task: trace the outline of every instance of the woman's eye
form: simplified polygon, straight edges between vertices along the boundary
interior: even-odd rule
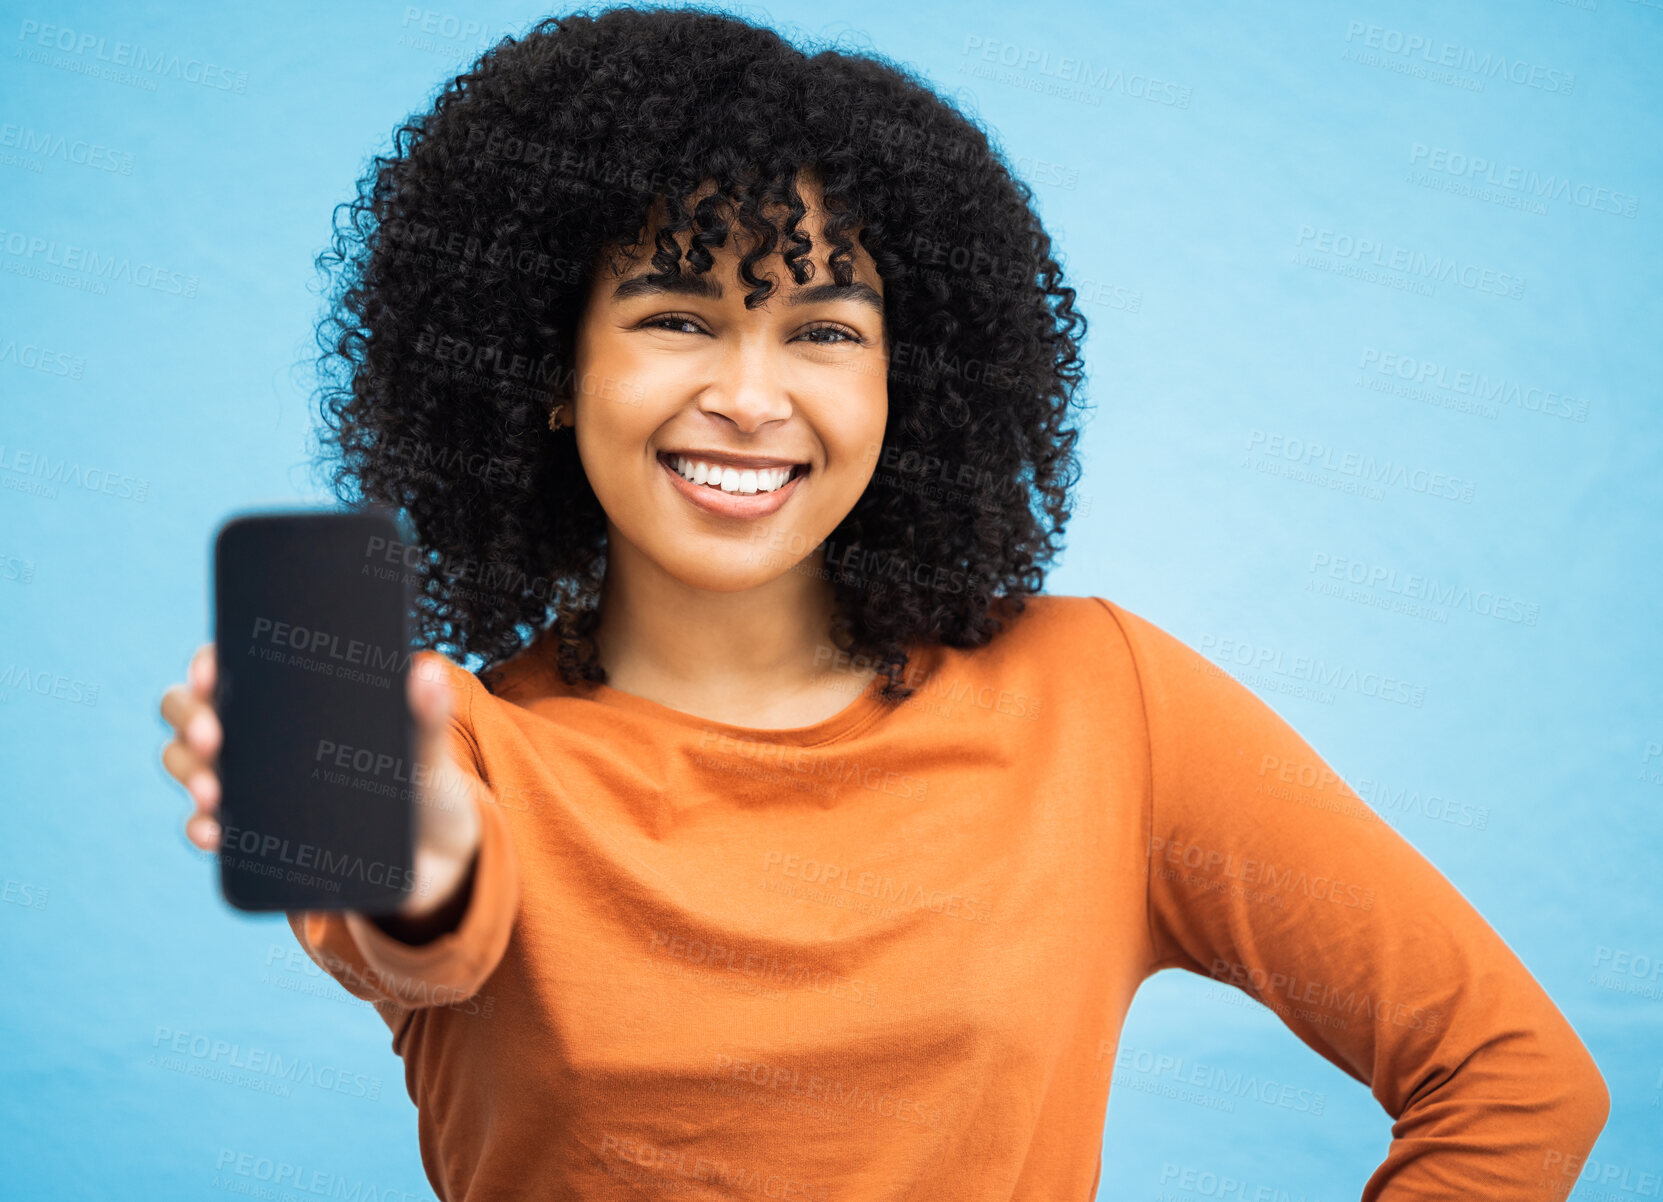
[[[863,343],[864,339],[844,328],[832,326],[812,327],[798,337],[822,345],[836,345],[844,343]],[[655,328],[668,330],[672,332],[702,334],[708,332],[692,319],[674,316],[667,316],[647,320],[641,323],[642,328]]]
[[[663,317],[642,323],[644,327],[670,329],[674,327],[687,327],[683,330],[678,328],[675,332],[703,333],[703,329],[689,319],[677,317]]]
[[[808,338],[812,335],[820,335],[825,334],[836,335],[839,340],[847,342],[859,342],[864,341],[848,331],[838,327],[825,326],[812,328],[804,333],[801,337]],[[811,339],[811,341],[822,341],[822,344],[836,344],[836,342],[827,342],[817,339]]]

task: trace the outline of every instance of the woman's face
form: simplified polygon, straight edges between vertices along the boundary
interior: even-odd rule
[[[575,435],[585,473],[608,518],[611,560],[637,552],[689,587],[724,592],[748,589],[771,581],[814,552],[853,507],[872,477],[887,422],[887,350],[882,309],[883,284],[869,255],[856,242],[853,285],[841,289],[832,281],[817,191],[802,189],[808,213],[802,227],[814,237],[813,276],[798,287],[777,255],[755,265],[756,275],[774,280],[775,290],[759,308],[746,309],[734,228],[709,271],[698,276],[683,262],[681,279],[670,292],[639,281],[651,270],[652,227],[637,254],[614,275],[604,255],[576,338]]]

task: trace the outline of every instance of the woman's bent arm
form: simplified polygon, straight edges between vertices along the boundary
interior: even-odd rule
[[[1580,1164],[1606,1122],[1610,1096],[1594,1061],[1561,1012],[1502,939],[1440,872],[1365,804],[1283,719],[1221,668],[1150,623],[1105,601],[1130,645],[1148,720],[1151,788],[1147,805],[1149,934],[1155,950],[1150,970],[1176,966],[1234,985],[1266,1005],[1306,1044],[1366,1085],[1394,1120],[1391,1145],[1363,1192],[1363,1202],[1425,1202],[1482,1198],[1562,1200],[1576,1182],[1564,1166]]]

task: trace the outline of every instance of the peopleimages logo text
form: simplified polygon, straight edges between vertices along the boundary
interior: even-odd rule
[[[1392,245],[1367,237],[1359,237],[1301,224],[1296,242],[1297,248],[1344,260],[1368,263],[1380,269],[1440,282],[1450,282],[1476,291],[1515,299],[1522,296],[1526,281],[1521,277],[1472,263],[1463,263],[1453,256],[1430,255],[1423,251]]]
[[[1637,215],[1638,196],[1562,175],[1543,172],[1418,142],[1411,145],[1410,166],[1455,178],[1511,191],[1535,198],[1560,200],[1581,207],[1631,218]]]
[[[1570,95],[1574,89],[1575,77],[1573,73],[1529,62],[1490,50],[1480,51],[1424,35],[1353,20],[1348,22],[1345,40],[1348,44],[1359,41],[1365,47],[1408,59],[1417,58],[1433,66],[1463,71],[1491,79],[1499,79],[1549,92]]]
[[[246,94],[248,82],[248,73],[163,50],[118,40],[112,43],[108,37],[24,18],[17,39],[26,46],[31,43],[64,53],[132,69],[147,75],[172,78],[222,91]]]
[[[986,62],[1023,72],[1029,71],[1059,80],[1176,108],[1188,109],[1193,95],[1191,87],[1138,72],[1130,72],[1067,55],[1053,59],[1049,51],[969,34],[960,53],[967,57],[973,55]]]

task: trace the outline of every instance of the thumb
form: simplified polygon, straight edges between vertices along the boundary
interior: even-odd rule
[[[438,653],[423,651],[413,656],[409,674],[411,712],[415,723],[411,751],[423,770],[416,798],[419,841],[444,843],[453,826],[464,821],[471,801],[466,779],[458,770],[451,757],[449,725],[455,699],[447,659]]]
[[[445,657],[435,652],[423,651],[413,654],[408,677],[408,699],[412,715],[416,722],[418,738],[424,738],[436,732],[442,732],[452,713],[452,690],[446,667]]]

